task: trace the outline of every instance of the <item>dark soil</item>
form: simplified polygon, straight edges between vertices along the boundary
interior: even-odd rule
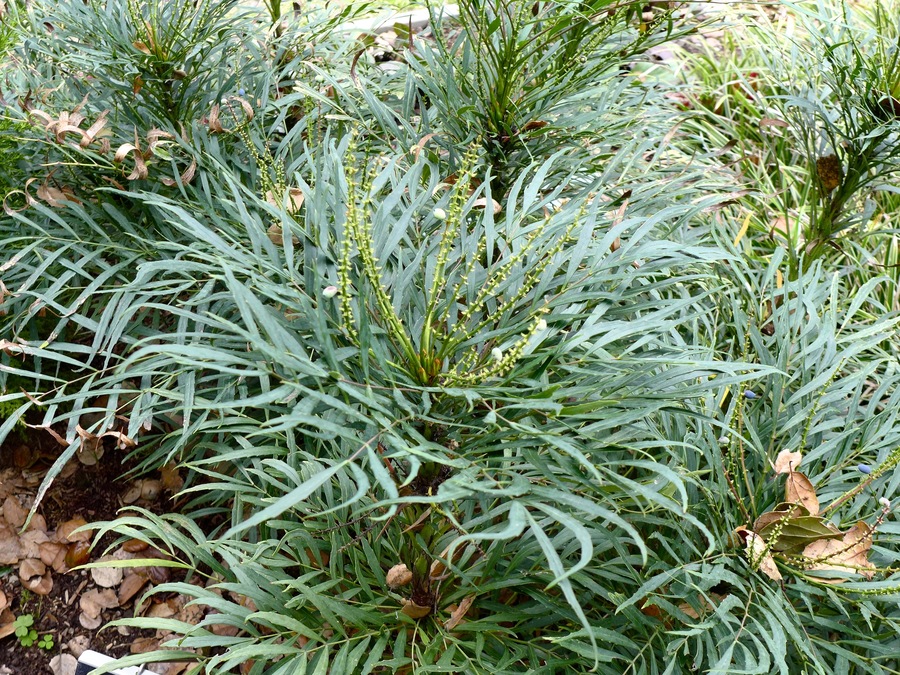
[[[82,592],[96,587],[88,570],[71,571],[65,574],[53,573],[53,588],[47,596],[40,596],[22,588],[16,568],[0,567],[0,588],[10,601],[10,608],[16,616],[31,614],[35,619],[34,627],[40,637],[51,635],[55,644],[48,651],[37,646],[23,647],[13,634],[0,641],[0,674],[3,666],[14,675],[43,675],[52,673],[49,664],[54,655],[71,652],[66,643],[79,636],[87,636],[90,649],[114,656],[127,655],[135,638],[154,633],[124,628],[87,630],[79,623],[80,607],[79,600]],[[98,464],[87,466],[74,460],[52,484],[36,512],[44,516],[49,529],[76,516],[80,516],[90,523],[114,519],[122,506],[121,495],[128,482],[120,477],[135,465],[125,459],[125,453],[110,443]],[[60,454],[60,446],[50,435],[37,429],[12,434],[0,448],[0,471],[7,469],[21,470],[35,493],[46,471]],[[110,621],[133,615],[133,601],[120,608],[102,610],[103,626]],[[94,548],[93,558],[99,557],[113,540],[113,535],[107,535]]]

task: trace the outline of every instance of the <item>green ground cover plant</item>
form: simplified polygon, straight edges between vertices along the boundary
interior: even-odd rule
[[[0,438],[27,422],[67,441],[45,484],[90,443],[118,442],[147,473],[174,462],[186,471],[179,511],[161,514],[131,507],[97,531],[150,542],[186,575],[146,594],[183,593],[204,611],[197,624],[137,615],[117,623],[171,634],[164,650],[123,658],[120,665],[187,659],[190,673],[758,673],[894,673],[899,671],[896,496],[900,450],[895,159],[896,6],[890,1],[817,9],[805,4],[703,17],[697,8],[579,1],[537,2],[463,0],[458,21],[434,20],[431,33],[398,37],[389,68],[380,59],[376,37],[342,33],[339,24],[363,9],[186,1],[91,0],[72,4],[37,0],[12,9],[21,27],[0,70],[7,102],[0,134],[7,198],[0,219]],[[747,40],[709,35],[721,27]]]

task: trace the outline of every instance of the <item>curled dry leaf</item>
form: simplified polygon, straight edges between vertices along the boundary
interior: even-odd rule
[[[4,591],[0,588],[0,612],[8,607],[9,603],[7,596]]]
[[[19,562],[22,552],[21,544],[18,536],[13,529],[4,523],[0,523],[0,565],[13,565]]]
[[[404,600],[404,601],[404,603],[401,612],[413,619],[417,619],[422,618],[430,614],[433,608],[426,606],[421,606],[410,599]]]
[[[284,246],[284,237],[283,228],[280,224],[274,223],[267,229],[267,235],[274,244],[278,246]],[[297,236],[292,234],[291,240],[294,245],[298,245],[301,241]]]
[[[84,651],[90,648],[90,638],[85,635],[78,635],[67,642],[67,645],[72,654],[76,658],[80,658]]]
[[[699,611],[686,602],[679,604],[678,609],[691,618],[697,620],[704,616],[710,612],[715,611],[716,607],[726,596],[714,593],[710,593],[708,597],[703,595],[699,598],[700,609]]]
[[[86,564],[90,559],[91,547],[89,541],[78,541],[68,544],[65,555],[65,562],[68,567],[73,568]]]
[[[58,542],[52,541],[48,541],[38,544],[39,557],[42,562],[49,567],[52,567],[59,556],[60,556],[61,551],[64,557],[65,555],[66,546]]]
[[[80,515],[64,522],[57,527],[56,536],[57,541],[68,543],[71,542],[89,542],[93,534],[91,530],[85,530],[78,532],[74,531],[88,524]]]
[[[752,569],[761,571],[772,580],[779,581],[783,579],[767,546],[765,541],[757,534],[751,531],[746,531],[746,554]]]
[[[487,198],[480,198],[473,202],[473,208],[487,208]],[[492,210],[495,215],[499,213],[502,209],[501,204],[495,200],[491,199],[492,206]]]
[[[51,573],[48,569],[41,577],[34,577],[28,581],[23,581],[23,587],[38,595],[44,596],[49,595],[53,588],[53,582]]]
[[[19,537],[22,548],[22,557],[27,558],[40,559],[40,545],[50,540],[45,532],[41,530],[29,530]]]
[[[786,485],[785,501],[791,503],[797,503],[803,506],[809,511],[810,515],[815,516],[819,514],[819,504],[814,487],[806,475],[795,471],[790,471],[787,478]]]
[[[412,573],[405,564],[401,563],[400,564],[393,566],[388,572],[386,576],[386,582],[389,587],[394,588],[404,586],[410,583],[413,577]]]
[[[103,621],[98,617],[93,618],[89,616],[82,611],[79,616],[79,622],[81,626],[89,630],[95,630],[99,628]]]
[[[464,598],[460,603],[452,612],[450,617],[444,624],[445,629],[451,630],[457,626],[463,619],[470,608],[475,598],[474,594]]]
[[[786,473],[792,473],[798,468],[802,460],[802,453],[798,451],[794,452],[787,450],[782,450],[778,455],[774,463],[774,469],[777,474]]]
[[[130,539],[124,543],[122,547],[126,552],[130,553],[134,553],[146,550],[149,545],[147,542],[137,539]]]
[[[107,588],[102,590],[97,589],[93,589],[82,594],[79,601],[80,607],[83,613],[92,619],[99,617],[103,609],[111,609],[119,606],[117,595],[112,589]]]
[[[864,522],[859,521],[839,539],[826,539],[813,542],[803,550],[803,556],[810,561],[809,569],[813,571],[833,571],[861,575],[868,579],[873,579],[877,567],[867,559],[872,545],[872,534],[874,529]],[[837,578],[823,579],[819,581],[832,584],[842,583],[844,579]]]
[[[110,588],[118,585],[122,580],[124,575],[122,567],[96,567],[90,569],[92,578],[97,585],[104,588]],[[104,556],[97,561],[101,563],[115,559],[111,556]]]
[[[76,431],[81,439],[81,443],[76,452],[77,457],[80,462],[87,466],[92,466],[97,464],[104,454],[104,450],[101,438],[83,429],[80,425],[76,425]]]
[[[12,496],[8,496],[4,502],[2,510],[4,519],[14,528],[20,528],[24,524],[27,517],[27,510],[23,508],[16,497]]]
[[[136,595],[147,582],[148,578],[132,571],[126,574],[119,588],[118,595],[118,601],[120,605],[124,605]]]
[[[78,666],[76,657],[71,654],[58,654],[51,659],[49,666],[54,675],[76,675]]]
[[[303,205],[305,197],[304,194],[300,188],[292,187],[286,191],[280,202],[270,190],[265,193],[265,199],[267,203],[277,208],[285,206],[287,211],[292,214],[297,213]]]
[[[121,497],[123,503],[127,504],[131,504],[137,501],[141,496],[142,487],[143,481],[136,481],[130,485],[130,486]]]
[[[141,487],[140,498],[149,501],[155,501],[160,495],[162,488],[161,481],[153,479],[145,479]]]
[[[23,583],[23,584],[34,578],[44,575],[46,571],[46,566],[41,560],[34,558],[26,558],[19,564],[19,576]]]

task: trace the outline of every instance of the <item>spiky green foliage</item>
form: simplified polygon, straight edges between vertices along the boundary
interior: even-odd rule
[[[207,612],[198,625],[141,617],[121,623],[173,632],[168,650],[126,658],[122,664],[182,658],[197,661],[192,672],[229,673],[247,663],[251,673],[585,672],[620,673],[896,673],[897,530],[892,512],[875,498],[895,498],[898,436],[897,312],[886,302],[896,282],[863,269],[835,272],[834,258],[760,243],[721,168],[723,154],[706,152],[740,121],[750,148],[766,140],[749,134],[754,109],[772,89],[754,88],[755,58],[736,58],[740,92],[725,78],[707,78],[723,103],[685,110],[683,127],[660,102],[671,80],[612,73],[644,34],[621,13],[593,22],[603,4],[468,2],[456,46],[418,44],[406,66],[383,72],[327,21],[273,29],[274,12],[220,16],[221,45],[192,63],[215,86],[186,97],[176,120],[147,105],[139,124],[178,131],[148,162],[169,171],[131,180],[104,154],[49,130],[50,166],[69,172],[79,201],[37,203],[0,216],[1,405],[20,405],[0,427],[0,437],[23,419],[53,428],[71,442],[49,475],[51,480],[86,438],[112,428],[133,441],[143,470],[178,461],[188,475],[180,513],[158,515],[137,508],[99,529],[152,542],[189,576],[148,593],[183,593]],[[859,520],[874,526],[873,579],[840,571],[829,581],[798,553],[772,550],[781,583],[748,552],[738,533],[785,499],[785,480],[771,468],[781,450],[798,451],[829,522],[845,531]],[[96,82],[97,92],[82,110],[109,114],[113,135],[136,123],[137,108],[114,109],[133,85]],[[61,63],[60,44],[82,49],[76,35],[34,36],[35,70],[17,73],[23,92],[47,63]],[[496,154],[497,132],[539,118],[553,122],[509,153]],[[503,45],[524,69],[494,72],[488,58],[470,80],[463,67]],[[229,39],[247,33],[261,40],[233,63],[220,60]],[[82,91],[64,85],[40,105],[71,112]],[[770,155],[803,168],[806,155],[786,141]],[[100,4],[71,9],[87,26]],[[158,10],[161,26],[181,6],[172,1]],[[193,181],[182,175],[187,157],[197,162]],[[703,132],[690,141],[677,134],[691,126]],[[772,206],[765,188],[753,199]]]

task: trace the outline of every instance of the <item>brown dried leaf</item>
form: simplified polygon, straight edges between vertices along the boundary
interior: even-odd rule
[[[782,450],[778,455],[774,463],[774,468],[776,473],[790,473],[800,466],[802,458],[802,453],[798,451],[796,452],[792,452],[788,450]]]
[[[127,504],[131,504],[137,501],[141,496],[141,492],[143,484],[143,481],[136,481],[130,485],[130,486],[121,497],[123,503]]]
[[[23,583],[27,582],[32,579],[44,575],[46,572],[46,566],[41,560],[34,558],[24,558],[19,565],[19,576]]]
[[[8,607],[9,603],[7,596],[4,591],[0,588],[0,612]]]
[[[119,605],[124,605],[140,591],[147,582],[147,578],[134,572],[129,572],[124,578],[118,592],[118,599]]]
[[[76,657],[71,654],[58,654],[51,659],[49,666],[54,675],[76,675],[78,665]]]
[[[89,541],[78,541],[70,543],[67,547],[64,560],[66,565],[70,568],[78,567],[85,564],[90,561],[91,546]]]
[[[92,536],[92,531],[88,530],[82,531],[76,533],[75,530],[86,525],[86,521],[82,516],[78,515],[69,520],[64,522],[57,527],[56,536],[57,541],[68,543],[75,542],[89,542]]]
[[[789,471],[786,483],[785,501],[789,503],[796,503],[802,505],[809,511],[810,515],[815,516],[819,514],[819,503],[815,492],[815,488],[805,474],[794,471]]]
[[[771,554],[768,550],[765,541],[753,531],[746,531],[746,546],[745,551],[752,568],[757,569],[762,572],[771,579],[780,582],[783,578],[779,571]]]
[[[107,588],[102,590],[97,589],[93,589],[82,594],[79,601],[80,608],[85,615],[92,619],[99,617],[103,609],[111,609],[119,606],[117,595],[112,589]]]
[[[873,579],[876,569],[875,565],[868,560],[868,554],[872,545],[871,536],[874,530],[866,522],[858,521],[840,540],[830,539],[823,539],[810,544],[803,550],[803,556],[815,562],[809,569],[823,571],[834,571],[853,574],[859,574],[869,579]],[[820,579],[824,582],[833,584],[842,583],[845,579]]]
[[[124,543],[122,547],[124,551],[130,553],[134,553],[143,551],[147,549],[149,545],[147,542],[137,539],[130,539]]]
[[[4,519],[8,523],[15,528],[19,528],[23,526],[27,517],[27,510],[22,507],[17,498],[13,496],[8,496],[4,502],[2,510]]]
[[[33,592],[38,595],[44,596],[49,595],[53,588],[53,582],[51,573],[48,569],[41,577],[33,577],[31,580],[22,582],[23,587]]]
[[[90,570],[93,581],[99,586],[105,588],[111,588],[121,583],[124,575],[123,568],[119,567],[95,567]],[[113,556],[104,556],[97,561],[99,563],[114,560]]]
[[[473,208],[486,208],[487,204],[487,198],[479,198],[473,202]],[[501,204],[495,200],[491,199],[492,204],[492,208],[494,215],[498,214],[502,209]]]
[[[81,463],[87,466],[92,466],[97,464],[104,454],[104,450],[101,438],[83,429],[80,425],[76,425],[76,431],[81,439],[81,443],[76,452],[78,458]]]
[[[160,469],[161,477],[162,487],[169,492],[178,492],[184,486],[184,480],[181,476],[177,465],[169,463]]]
[[[79,616],[79,622],[81,626],[89,630],[96,630],[102,624],[102,620],[98,617],[90,617],[82,611]]]
[[[470,608],[475,598],[475,595],[471,595],[464,598],[460,603],[452,612],[450,618],[444,623],[444,629],[451,630],[457,626],[463,619]]]
[[[0,523],[0,565],[12,565],[18,563],[21,557],[22,551],[21,544],[18,536],[14,530],[4,523]]]
[[[40,545],[50,540],[45,532],[40,530],[32,530],[30,529],[20,536],[19,540],[22,548],[21,557],[27,558],[40,559]]]
[[[404,586],[412,582],[412,573],[405,564],[401,563],[400,564],[393,566],[388,572],[386,576],[386,582],[389,587],[394,588]]]
[[[422,606],[409,599],[403,601],[404,603],[401,612],[413,619],[417,619],[422,618],[430,614],[432,610],[432,608],[428,606]]]
[[[170,618],[176,615],[180,609],[174,601],[173,603],[174,598],[166,601],[153,604],[147,614],[148,617],[159,618]]]
[[[47,541],[39,544],[38,547],[40,560],[50,568],[61,552],[66,550],[66,546],[57,542],[51,541]]]
[[[142,484],[141,489],[140,498],[149,501],[155,501],[159,496],[162,489],[161,481],[153,479],[145,479]]]

